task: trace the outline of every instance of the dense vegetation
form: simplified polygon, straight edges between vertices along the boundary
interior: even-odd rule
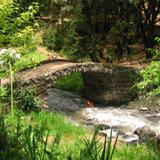
[[[125,1],[121,0],[112,1],[108,0],[103,0],[96,2],[96,4],[94,0],[65,0],[63,1],[49,0],[43,5],[42,9],[47,7],[47,14],[43,9],[41,14],[42,18],[46,18],[42,16],[48,16],[48,20],[50,23],[50,30],[48,30],[48,42],[45,37],[44,41],[50,48],[58,50],[63,50],[77,56],[83,56],[87,54],[90,56],[93,61],[100,61],[100,59],[107,59],[105,54],[110,52],[108,47],[105,46],[108,44],[114,46],[111,51],[118,57],[126,56],[132,52],[129,46],[138,42],[143,45],[144,45],[145,49],[153,47],[155,43],[154,38],[158,34],[157,24],[159,20],[158,14],[160,9],[159,4],[159,0],[154,1],[150,0]],[[151,53],[146,51],[146,57],[148,58],[152,57]],[[51,32],[54,35],[51,38]],[[51,43],[54,41],[56,43]]]
[[[69,57],[70,59],[103,63],[112,63],[112,61],[120,62],[130,57],[134,59],[138,51],[144,61],[143,53],[151,63],[145,68],[140,73],[142,80],[137,86],[139,93],[145,95],[155,95],[160,96],[160,58],[159,41],[160,27],[159,22],[160,9],[159,0],[117,0],[113,1],[109,0],[45,0],[0,0],[0,155],[0,159],[5,160],[42,160],[53,159],[57,160],[61,159],[80,160],[109,160],[113,159],[126,160],[137,160],[141,159],[150,160],[159,160],[160,154],[156,147],[151,143],[147,144],[121,147],[115,149],[116,143],[112,147],[111,143],[112,139],[108,139],[107,146],[105,141],[97,141],[97,130],[91,139],[89,133],[82,128],[73,125],[66,122],[64,116],[56,113],[49,113],[42,110],[42,103],[36,95],[33,88],[21,89],[14,87],[14,77],[15,73],[30,67],[34,67],[41,61],[45,60],[49,57],[37,50],[37,46],[45,46],[52,52],[56,51],[59,55]],[[82,75],[77,73],[57,81],[56,86],[77,93],[81,92],[83,85]],[[10,89],[1,85],[1,79],[7,76],[10,78]],[[134,49],[134,46],[140,46],[141,50]],[[83,138],[85,133],[87,138]]]

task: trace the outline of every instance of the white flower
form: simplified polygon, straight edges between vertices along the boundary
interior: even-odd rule
[[[0,56],[6,52],[8,50],[6,49],[1,49],[0,52]]]
[[[16,50],[12,50],[12,53],[15,54],[16,54]]]
[[[15,57],[18,59],[20,59],[21,55],[17,53],[16,55],[15,53]]]
[[[0,65],[2,65],[4,62],[5,61],[0,61]]]
[[[8,54],[12,57],[14,53],[12,52],[11,52]]]

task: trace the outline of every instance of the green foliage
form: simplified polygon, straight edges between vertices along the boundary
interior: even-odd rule
[[[65,32],[67,32],[63,34],[65,34],[63,46],[62,50],[63,54],[64,54],[68,57],[72,59],[81,59],[87,57],[88,55],[87,50],[88,52],[89,45],[89,41],[87,37],[79,35],[76,30],[77,26],[78,28],[81,22],[80,21],[82,20],[77,20],[74,22],[72,22]]]
[[[16,103],[16,106],[21,110],[28,113],[34,111],[39,111],[40,109],[40,98],[39,100],[36,96],[36,94],[33,88],[29,88],[25,89],[20,89],[14,90],[14,94]]]
[[[11,36],[11,40],[10,42],[11,46],[14,46],[19,48],[20,53],[24,54],[23,55],[31,52],[35,50],[36,48],[36,41],[34,37],[34,32],[33,27],[29,26],[26,26],[25,28],[21,30],[12,37]]]
[[[0,73],[0,77],[6,76],[9,72],[10,68],[10,64],[12,66],[12,70],[15,72],[22,70],[26,68],[30,68],[36,66],[39,62],[47,59],[47,56],[38,52],[39,51],[33,51],[28,54],[22,55],[23,54],[19,54],[21,52],[18,48],[17,50],[13,49],[1,49],[0,52],[0,64],[1,68]],[[18,53],[17,52],[18,50]]]
[[[77,138],[85,133],[79,128],[67,123],[62,115],[57,114],[53,113],[42,112],[36,113],[35,112],[26,115],[18,111],[13,118],[9,116],[0,115],[0,154],[1,160],[8,160],[12,159],[17,160],[53,160],[51,159],[60,160],[65,160],[69,159],[74,160],[110,160],[114,159],[123,160],[137,160],[141,159],[150,160],[159,160],[160,154],[155,145],[155,143],[149,143],[141,145],[122,146],[116,149],[117,138],[113,146],[111,144],[112,138],[106,138],[103,142],[98,140],[98,130],[96,130],[91,139],[88,138],[81,141]],[[73,143],[73,145],[70,145],[70,141],[62,138],[66,135],[71,137],[75,135],[75,141],[78,143]],[[67,150],[64,149],[66,144]],[[50,137],[53,137],[52,142]],[[112,130],[110,136],[112,136]]]
[[[118,157],[118,160],[144,160],[142,159],[149,160],[159,160],[160,153],[157,149],[155,145],[155,143],[150,143],[149,145],[147,144],[137,145],[123,146],[116,151],[114,155],[114,157]]]
[[[39,159],[45,160],[54,158],[58,159],[58,158],[60,154],[59,148],[60,138],[59,136],[56,137],[52,144],[53,145],[48,146],[47,142],[48,140],[48,132],[46,132],[47,128],[46,128],[45,124],[38,124],[34,129],[31,125],[27,125],[24,129],[21,125],[19,112],[18,114],[16,124],[16,126],[12,126],[8,127],[8,124],[13,124],[5,121],[4,117],[1,114],[0,121],[1,125],[0,126],[1,130],[0,131],[1,138],[0,139],[0,154],[1,160],[11,159],[18,160],[22,160],[20,159],[27,160],[41,160]]]
[[[21,138],[17,136],[19,136],[18,131],[19,133],[19,124],[17,124],[16,132],[15,130],[13,134],[14,135],[9,135],[9,131],[6,124],[5,125],[5,120],[3,115],[1,115],[0,118],[0,136],[1,134],[0,143],[0,156],[2,160],[14,158],[17,156],[17,157],[22,158],[20,153],[21,153],[19,146],[18,148],[19,142],[19,138]]]
[[[43,41],[43,44],[50,49],[54,50],[55,46],[56,37],[55,34],[55,30],[51,27],[49,27],[44,33],[42,37]]]
[[[91,140],[87,139],[84,142],[84,147],[85,148],[81,149],[80,154],[80,160],[85,160],[83,159],[92,160],[112,160],[113,156],[116,146],[118,138],[118,134],[117,136],[114,144],[112,148],[112,130],[111,128],[110,139],[109,137],[107,142],[107,136],[105,136],[105,141],[104,139],[103,147],[97,138],[97,136],[99,132],[99,130],[97,129],[94,134]]]
[[[160,95],[160,62],[153,61],[150,65],[141,71],[140,72],[141,77],[142,75],[143,81],[137,84],[138,88],[139,89],[141,94],[146,94],[150,96],[153,95]]]
[[[50,26],[49,27],[47,30],[46,29],[42,36],[42,39],[43,43],[48,49],[56,51],[60,51],[63,47],[64,41],[64,37],[63,32],[62,34],[60,30],[57,26],[57,28],[54,28]]]
[[[73,73],[72,75],[66,76],[57,80],[55,86],[58,88],[69,91],[79,93],[81,93],[82,90],[84,85],[83,82],[83,78],[81,73]]]
[[[33,34],[33,27],[37,25],[36,21],[35,20],[35,16],[38,11],[38,4],[36,3],[32,3],[25,11],[16,1],[12,0],[7,1],[5,0],[1,0],[0,3],[0,21],[3,23],[0,23],[0,42],[1,46],[8,45],[15,46],[17,47],[26,45],[29,46],[31,42],[30,42],[32,38],[31,34]]]
[[[112,160],[113,159],[113,155],[115,151],[117,142],[118,140],[118,134],[117,136],[114,143],[113,148],[112,145],[112,129],[111,127],[110,137],[108,139],[108,143],[107,140],[107,136],[105,136],[105,139],[102,153],[101,158],[101,160]],[[106,146],[107,144],[107,148]]]
[[[47,59],[47,56],[35,50],[35,51],[29,53],[22,56],[20,60],[19,58],[18,62],[17,60],[15,64],[16,71],[20,71],[27,68],[32,68],[38,64],[39,64],[39,62]]]
[[[137,86],[139,90],[140,94],[147,94],[149,96],[156,95],[160,95],[160,62],[158,61],[152,61],[150,65],[144,69],[143,68],[140,72],[140,76],[144,79],[142,81],[137,84]],[[152,54],[154,55],[155,59],[158,59],[160,54],[160,49],[155,49],[157,50],[151,50]],[[159,39],[160,38],[156,39],[159,40]]]
[[[22,56],[18,53],[16,53],[16,50],[10,49],[1,49],[0,52],[0,64],[1,68],[0,73],[0,78],[6,75],[12,71],[13,70],[15,70],[15,65],[16,61],[18,61],[21,57]]]
[[[35,123],[36,124],[46,123],[46,125],[48,128],[48,130],[50,133],[51,134],[55,136],[55,135],[70,136],[74,138],[75,137],[81,136],[85,134],[85,130],[81,127],[78,127],[66,121],[65,117],[62,114],[58,113],[51,113],[42,111],[40,112],[32,112],[30,115]],[[32,123],[28,121],[28,123],[32,125]],[[27,117],[26,118],[27,120]]]

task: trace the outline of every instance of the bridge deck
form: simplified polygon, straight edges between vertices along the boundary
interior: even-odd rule
[[[66,61],[54,61],[50,62],[45,62],[44,64],[42,63],[38,66],[34,68],[28,69],[24,71],[22,71],[16,74],[15,79],[21,83],[24,84],[28,85],[33,82],[34,84],[46,80],[46,83],[50,78],[50,81],[55,80],[60,77],[71,74],[71,73],[76,72],[98,72],[96,71],[108,72],[108,73],[113,71],[113,70],[115,71],[118,66],[125,68],[123,67],[125,66],[107,64],[95,63],[91,62],[87,63],[81,63]],[[9,78],[5,78],[7,79],[2,79],[2,85],[8,85],[9,83]],[[124,67],[126,68],[131,68],[133,67]],[[35,81],[37,82],[34,82]]]
[[[41,65],[37,67],[25,70],[26,71],[22,71],[16,74],[15,78],[19,81],[30,81],[32,79],[38,79],[42,77],[44,77],[51,74],[64,69],[66,68],[73,67],[78,65],[87,64],[95,64],[93,63],[80,63],[61,61],[54,61],[56,62],[51,62],[44,64]],[[3,79],[2,80],[2,85],[8,84],[9,83],[9,79],[7,78]]]

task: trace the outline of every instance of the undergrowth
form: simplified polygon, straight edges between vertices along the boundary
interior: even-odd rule
[[[74,92],[77,93],[81,93],[83,88],[84,84],[83,78],[81,73],[77,72],[79,73],[74,73],[71,75],[63,77],[57,80],[55,86],[60,89],[62,89],[68,91]]]

